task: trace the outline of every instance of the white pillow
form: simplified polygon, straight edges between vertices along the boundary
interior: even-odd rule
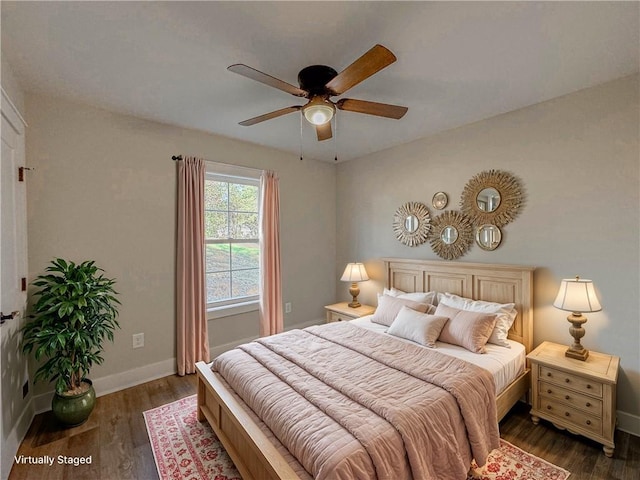
[[[509,348],[511,347],[507,341],[508,332],[514,322],[517,315],[517,311],[514,303],[501,304],[497,303],[471,299],[459,296],[449,293],[444,293],[439,300],[439,303],[455,308],[474,312],[489,313],[496,313],[496,323],[493,331],[487,342]]]
[[[387,332],[392,335],[410,340],[431,348],[436,348],[436,341],[448,319],[447,317],[441,316],[437,316],[418,312],[407,307],[403,306],[393,322]]]
[[[393,297],[407,299],[421,303],[425,303],[433,305],[435,304],[436,294],[437,293],[433,291],[429,292],[420,292],[408,293],[401,290],[395,288],[389,289],[383,289],[383,295],[388,295]]]
[[[411,300],[394,297],[387,295],[378,296],[378,305],[371,319],[372,322],[387,326],[391,326],[397,315],[399,313],[403,306],[405,306],[423,313],[427,312],[433,307],[428,304],[419,303]]]

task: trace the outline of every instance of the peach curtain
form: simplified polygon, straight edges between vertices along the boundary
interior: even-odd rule
[[[264,171],[261,176],[260,261],[261,265],[260,299],[260,336],[269,336],[283,331],[282,290],[280,256],[279,223],[279,193],[278,178],[273,171]]]
[[[204,183],[205,171],[204,160],[190,157],[178,161],[177,240],[176,304],[177,308],[177,364],[179,376],[195,372],[195,363],[199,361],[209,361],[209,352],[206,309],[204,258]]]

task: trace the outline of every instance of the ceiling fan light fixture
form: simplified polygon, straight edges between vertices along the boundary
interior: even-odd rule
[[[303,113],[308,122],[314,125],[323,125],[331,120],[335,112],[335,108],[333,104],[319,97],[314,97],[308,104],[303,107]]]

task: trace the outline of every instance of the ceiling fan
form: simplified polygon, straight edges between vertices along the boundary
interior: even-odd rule
[[[298,75],[299,88],[293,85],[243,64],[235,64],[228,67],[230,71],[286,92],[298,97],[303,97],[309,100],[305,105],[293,105],[240,122],[241,126],[249,126],[287,114],[301,110],[307,120],[315,126],[318,140],[322,141],[332,137],[331,121],[336,109],[396,119],[401,119],[408,110],[407,107],[347,98],[333,102],[330,97],[341,95],[354,86],[396,61],[395,55],[385,47],[377,44],[340,73],[326,65],[311,65],[301,70]]]

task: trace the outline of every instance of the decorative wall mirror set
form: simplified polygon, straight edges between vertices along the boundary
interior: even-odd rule
[[[519,180],[508,172],[497,170],[488,170],[475,175],[464,187],[460,202],[461,211],[446,211],[431,219],[428,208],[421,202],[409,202],[401,206],[394,215],[393,228],[397,239],[406,245],[413,247],[429,241],[434,252],[442,258],[449,260],[457,259],[465,254],[475,240],[476,244],[484,250],[495,250],[502,241],[501,227],[511,222],[518,215],[523,203],[523,193]],[[445,192],[438,192],[433,196],[432,203],[433,208],[440,210],[444,209],[449,201]]]

